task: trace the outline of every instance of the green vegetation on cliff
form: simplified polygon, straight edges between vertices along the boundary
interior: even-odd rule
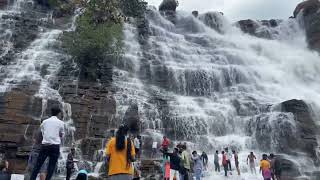
[[[95,80],[99,79],[99,72],[101,72],[100,67],[106,67],[102,64],[110,64],[114,60],[121,57],[123,50],[123,45],[122,41],[123,37],[123,33],[122,29],[124,20],[126,16],[137,17],[142,17],[146,8],[146,3],[141,0],[92,0],[88,1],[80,1],[76,2],[85,10],[80,14],[76,21],[76,27],[75,31],[67,32],[64,33],[62,38],[63,44],[66,50],[73,58],[81,70],[80,77],[89,80]],[[129,5],[132,1],[133,4]]]

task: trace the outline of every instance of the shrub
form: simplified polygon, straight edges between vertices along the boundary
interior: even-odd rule
[[[144,13],[145,13],[147,6],[147,2],[146,2],[143,0],[120,0],[120,4],[123,14],[129,17],[139,18],[144,17]]]
[[[79,66],[83,75],[84,73],[84,78],[91,80],[95,80],[99,77],[98,73],[98,65],[108,60],[108,58],[114,58],[122,55],[122,23],[113,20],[105,19],[100,14],[97,20],[96,17],[97,13],[91,9],[89,7],[86,12],[78,17],[76,24],[78,26],[74,32],[65,32],[62,38],[63,44],[68,53],[72,56],[75,61]]]

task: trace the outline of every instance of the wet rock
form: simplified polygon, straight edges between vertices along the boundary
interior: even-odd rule
[[[320,52],[320,1],[316,0],[309,0],[303,2],[299,4],[298,5],[294,11],[294,18],[298,18],[299,13],[302,13],[302,18],[306,32],[307,40],[310,48]]]
[[[198,11],[194,11],[193,10],[192,15],[197,18],[199,14],[199,12]]]
[[[0,9],[5,8],[6,5],[7,7],[8,1],[8,0],[0,0]]]
[[[312,118],[310,110],[308,106],[304,101],[298,100],[290,100],[280,103],[278,106],[273,112],[261,114],[250,120],[247,128],[248,135],[254,135],[257,141],[257,146],[261,149],[270,149],[276,152],[296,155],[297,152],[303,152],[307,154],[310,158],[316,159],[316,152],[317,142],[315,132],[316,134],[316,127],[315,123]]]
[[[159,7],[159,11],[174,11],[175,13],[177,6],[178,8],[178,4],[179,5],[177,0],[163,0]]]
[[[80,146],[83,158],[87,160],[92,160],[94,157],[94,152],[99,149],[102,149],[103,143],[103,139],[98,138],[94,138],[90,137],[88,138],[84,138],[81,140],[81,144]]]
[[[226,21],[222,13],[218,12],[209,12],[200,16],[199,19],[205,23],[203,24],[207,24],[206,25],[220,33],[221,33],[225,32],[226,26],[225,28],[226,22]]]
[[[273,19],[271,20],[266,20],[256,21],[249,19],[247,20],[242,20],[237,22],[236,24],[243,32],[260,38],[270,39],[274,38],[272,36],[273,33],[277,33],[271,28],[273,28],[277,27],[280,23],[282,21]]]
[[[278,158],[280,162],[281,172],[281,178],[284,179],[292,179],[301,176],[298,165],[296,163],[281,156],[276,157]]]
[[[146,177],[148,179],[159,179],[161,178],[157,176],[160,174],[162,174],[161,162],[160,161],[152,160],[142,160],[141,163],[140,168],[142,177]]]
[[[5,158],[12,162],[10,166],[10,170],[17,173],[22,173],[26,168],[26,163],[31,149],[34,132],[38,129],[42,115],[47,116],[46,111],[42,109],[42,99],[34,96],[38,90],[39,86],[37,83],[33,84],[29,82],[29,84],[21,85],[14,88],[9,92],[4,93],[0,97],[0,153],[3,153]],[[48,107],[54,106],[51,104],[57,104],[57,101],[48,101]]]
[[[140,122],[138,106],[137,104],[132,104],[127,110],[124,116],[123,122],[128,126],[130,131],[135,134],[140,132]]]
[[[311,112],[308,106],[304,101],[300,100],[291,100],[281,103],[281,111],[286,112],[292,113],[294,115],[295,119],[294,119],[296,123],[298,132],[297,133],[298,137],[301,142],[299,143],[297,147],[308,153],[311,157],[316,157],[316,151],[315,151],[318,144],[317,145],[316,132],[316,126],[315,122],[312,117]]]
[[[256,30],[259,26],[258,23],[257,23],[254,21],[250,19],[246,20],[242,20],[238,21],[238,24],[241,30],[246,33],[253,35],[255,35]]]
[[[313,15],[311,14],[317,13],[317,12],[320,7],[320,2],[317,0],[308,0],[303,2],[299,4],[298,4],[293,13],[295,19],[301,11],[303,11],[303,15],[306,16]]]

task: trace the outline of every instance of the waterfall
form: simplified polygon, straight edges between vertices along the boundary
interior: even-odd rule
[[[293,114],[274,111],[276,105],[284,101],[292,99],[303,99],[309,104],[319,105],[320,95],[320,70],[319,55],[309,50],[305,40],[304,30],[300,27],[299,22],[295,19],[280,21],[278,27],[260,27],[258,32],[267,32],[271,35],[270,39],[258,38],[244,33],[230,23],[219,13],[211,14],[218,19],[217,26],[209,27],[205,17],[196,18],[186,12],[179,12],[173,17],[167,17],[150,8],[147,15],[149,33],[144,42],[140,43],[139,29],[130,23],[124,26],[125,57],[117,62],[114,72],[114,84],[116,88],[117,116],[123,117],[126,109],[132,104],[137,104],[139,108],[139,115],[145,129],[155,129],[179,140],[188,140],[196,141],[201,149],[208,149],[212,154],[215,149],[220,150],[226,146],[240,151],[240,156],[244,165],[247,153],[254,149],[258,154],[276,152],[280,145],[278,139],[284,131],[296,133],[296,126]],[[301,153],[301,159],[285,156],[295,162],[303,169],[309,168],[315,170],[312,160]],[[265,142],[255,138],[264,133],[270,133],[270,141]],[[261,123],[270,128],[271,132],[263,132],[267,129],[256,129],[251,132],[251,128],[257,127],[257,123]],[[268,143],[268,148],[262,149],[259,143]],[[216,30],[212,27],[222,27],[221,31]]]
[[[70,147],[74,145],[75,141],[74,136],[75,129],[73,123],[71,105],[63,101],[63,99],[56,88],[53,88],[57,74],[60,70],[62,62],[70,59],[70,57],[61,51],[61,43],[59,38],[64,29],[46,27],[45,24],[54,23],[52,16],[52,12],[44,13],[35,11],[33,17],[39,26],[39,27],[33,31],[39,31],[34,40],[25,48],[18,52],[13,52],[13,43],[12,36],[13,32],[17,30],[15,26],[21,16],[27,15],[28,5],[32,5],[34,1],[24,0],[17,0],[5,10],[0,11],[0,36],[1,40],[0,55],[1,60],[8,56],[14,57],[7,63],[0,65],[0,75],[1,79],[0,84],[0,89],[1,93],[8,92],[17,87],[34,83],[36,92],[35,92],[34,96],[42,99],[42,110],[40,119],[47,118],[43,115],[46,114],[49,100],[53,100],[59,102],[63,113],[63,120],[65,123],[65,135],[62,142],[61,155],[58,165],[57,171],[64,174],[67,155],[70,151]],[[74,29],[75,19],[70,26],[70,30]],[[25,134],[26,134],[30,125],[26,126]],[[80,157],[79,149],[76,157]]]

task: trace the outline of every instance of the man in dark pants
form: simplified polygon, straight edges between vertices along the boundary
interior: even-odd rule
[[[45,160],[49,157],[48,171],[47,172],[46,180],[50,180],[54,172],[60,153],[60,149],[61,139],[64,133],[64,122],[60,120],[57,116],[59,116],[61,112],[59,108],[52,108],[51,111],[52,116],[48,119],[44,120],[40,126],[43,137],[38,159],[34,168],[31,175],[30,180],[36,180],[37,175],[39,171]]]
[[[66,176],[66,180],[70,180],[70,178],[72,174],[72,172],[74,168],[74,161],[73,159],[75,155],[75,148],[71,148],[71,152],[69,153],[67,157],[66,168],[67,172]]]

